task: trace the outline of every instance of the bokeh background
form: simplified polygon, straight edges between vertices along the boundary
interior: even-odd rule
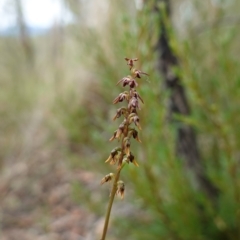
[[[0,240],[91,240],[100,239],[110,188],[108,184],[100,186],[101,178],[115,168],[104,163],[116,143],[107,141],[120,123],[111,121],[117,107],[112,105],[112,100],[123,90],[114,84],[129,73],[124,57],[138,57],[137,67],[150,74],[149,78],[139,79],[139,92],[145,102],[140,113],[142,129],[140,136],[142,144],[134,144],[133,150],[141,167],[127,166],[121,174],[126,186],[125,200],[115,199],[108,239],[155,240],[240,240],[240,82],[240,2],[236,0],[189,0],[171,1],[171,16],[167,16],[165,5],[170,1],[88,0],[0,0],[0,7],[0,141]],[[180,79],[192,111],[186,116],[175,114],[172,121],[168,119],[170,90],[164,85],[164,78],[159,70],[159,53],[156,46],[161,34],[161,21],[165,22],[169,45],[180,63],[171,70]],[[199,188],[193,179],[194,172],[186,168],[184,161],[176,153],[177,129],[182,124],[192,127],[196,133],[201,165],[205,175],[219,192],[212,198]]]

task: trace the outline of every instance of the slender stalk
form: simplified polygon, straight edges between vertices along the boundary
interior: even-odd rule
[[[101,240],[105,240],[106,234],[107,234],[108,226],[109,221],[112,207],[114,199],[116,194],[117,188],[117,183],[119,179],[120,175],[121,169],[120,167],[117,171],[112,187],[110,198],[107,209],[103,231]]]

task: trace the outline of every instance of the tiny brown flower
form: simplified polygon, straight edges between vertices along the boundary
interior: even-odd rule
[[[133,109],[131,108],[137,109],[135,108],[141,109],[139,108],[138,99],[136,97],[132,97],[129,102],[128,107],[128,109]]]
[[[122,82],[122,86],[125,87],[125,86],[129,85],[130,88],[134,88],[138,86],[138,84],[135,79],[130,76],[126,76],[128,77],[125,77],[118,81],[117,85]]]
[[[131,90],[131,91],[130,95],[136,97],[134,98],[140,99],[142,103],[144,103],[143,99],[141,97],[135,89]]]
[[[117,112],[113,118],[114,121],[115,119],[121,117],[121,115],[125,113],[127,110],[127,109],[123,107],[118,109],[117,108]]]
[[[137,129],[141,130],[141,127],[139,121],[141,120],[139,118],[136,114],[132,116],[129,120],[130,124],[131,122],[135,122],[133,123],[139,128]]]
[[[135,166],[139,167],[139,166],[136,160],[135,159],[134,155],[130,152],[129,158],[128,156],[130,162],[134,164]]]
[[[132,69],[132,74],[133,72],[134,77],[141,78],[141,75],[145,75],[149,76],[150,75],[146,73],[136,69]]]
[[[106,162],[110,162],[111,165],[116,163],[118,159],[118,152],[122,149],[119,147],[115,148],[114,148],[111,152],[108,158],[105,162],[108,163]]]
[[[107,182],[111,181],[114,175],[113,173],[111,173],[107,174],[103,179],[102,177],[101,184],[101,185]]]
[[[124,140],[124,146],[125,154],[128,156],[130,153],[130,147],[131,143],[130,145],[130,140],[128,137],[124,138],[123,142]]]
[[[126,82],[130,81],[132,77],[130,75],[126,77],[125,77],[118,81],[116,85],[117,85],[122,82]]]
[[[124,182],[120,180],[120,181],[117,182],[117,189],[116,193],[118,196],[119,194],[122,200],[124,197],[125,186]]]
[[[137,130],[133,129],[132,135],[134,139],[136,139],[140,144],[141,142],[141,140],[139,139]]]
[[[127,58],[124,59],[127,61],[127,65],[131,66],[130,67],[130,71],[131,69],[134,65],[133,62],[138,60],[138,58],[131,59]]]
[[[119,139],[121,136],[124,130],[126,123],[125,119],[119,126],[117,130],[115,138]]]
[[[125,99],[128,100],[129,94],[126,90],[125,92],[121,93],[113,100],[113,104],[117,104],[116,103],[124,101]]]
[[[116,138],[117,130],[116,130],[113,135],[109,140],[110,141],[112,141]]]

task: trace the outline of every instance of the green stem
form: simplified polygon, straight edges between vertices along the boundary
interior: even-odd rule
[[[121,166],[117,171],[112,187],[110,198],[106,214],[105,219],[105,220],[102,236],[101,240],[105,240],[106,234],[107,234],[108,226],[109,221],[112,207],[114,199],[116,194],[117,188],[117,183],[119,179],[121,170]]]

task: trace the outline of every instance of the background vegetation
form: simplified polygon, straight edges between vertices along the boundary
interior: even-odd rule
[[[115,145],[107,141],[117,126],[111,119],[115,112],[115,107],[110,104],[121,89],[114,84],[129,71],[123,57],[139,57],[139,68],[150,74],[150,78],[141,80],[139,90],[145,102],[140,113],[142,129],[140,136],[143,144],[135,149],[140,168],[130,166],[123,171],[126,188],[126,196],[124,201],[115,203],[113,221],[110,227],[109,239],[163,239],[202,240],[225,239],[234,240],[240,238],[240,130],[239,126],[240,86],[240,63],[238,53],[240,51],[239,14],[239,1],[181,1],[172,4],[172,19],[168,28],[171,46],[179,59],[180,67],[173,70],[181,79],[193,112],[189,117],[176,116],[176,121],[169,123],[167,113],[167,109],[169,93],[165,88],[161,77],[156,66],[158,56],[155,47],[160,33],[159,16],[153,13],[153,1],[146,2],[142,8],[137,9],[134,1],[107,1],[108,10],[99,16],[99,22],[96,26],[88,23],[84,1],[65,0],[66,7],[71,10],[75,17],[75,22],[65,28],[57,26],[44,35],[32,37],[27,35],[23,38],[9,37],[0,37],[0,80],[2,88],[0,95],[1,134],[0,139],[1,186],[2,194],[1,231],[5,239],[15,239],[8,234],[8,229],[27,229],[19,223],[26,221],[24,217],[32,216],[31,227],[37,231],[38,235],[46,234],[46,239],[70,239],[69,235],[63,235],[51,221],[56,220],[58,215],[53,216],[51,211],[58,203],[49,198],[59,182],[70,183],[68,190],[70,205],[85,209],[87,215],[95,215],[83,232],[76,232],[85,239],[97,239],[89,232],[95,232],[96,222],[103,217],[107,202],[109,189],[107,185],[100,189],[98,184],[102,177],[111,170],[104,162]],[[192,181],[191,172],[187,171],[182,160],[176,157],[175,148],[176,126],[185,122],[194,127],[197,134],[199,150],[206,174],[219,191],[219,195],[213,200],[208,198]],[[12,214],[19,214],[19,222],[13,222]],[[66,212],[73,208],[65,208]]]

